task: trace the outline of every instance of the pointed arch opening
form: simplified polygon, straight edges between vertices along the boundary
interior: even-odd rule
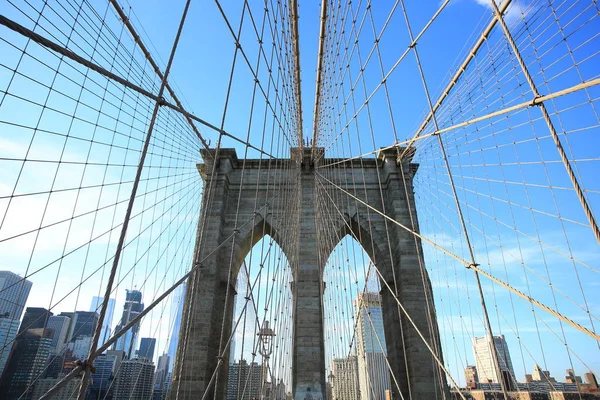
[[[272,393],[271,398],[285,398],[286,393],[291,389],[291,379],[292,317],[293,301],[290,287],[292,280],[291,266],[286,252],[277,232],[269,223],[262,219],[246,232],[239,244],[238,253],[239,264],[236,273],[231,326],[232,338],[229,349],[229,357],[227,391],[226,398],[261,398],[264,393]]]
[[[374,261],[383,261],[378,246],[369,233],[354,221],[349,219],[332,242],[332,248],[323,271],[323,278],[325,289],[323,297],[324,308],[325,348],[328,382],[332,390],[332,398],[351,396],[350,398],[385,399],[386,392],[392,390],[389,364],[387,360],[387,347],[384,328],[380,278],[375,269]]]

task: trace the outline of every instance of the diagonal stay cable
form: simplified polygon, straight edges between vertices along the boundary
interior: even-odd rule
[[[565,151],[544,103],[540,103],[539,106],[541,112],[550,132],[555,145],[576,193],[598,243],[600,244],[600,228],[581,188],[572,166]],[[527,81],[535,97],[540,97],[540,94],[534,81],[508,28],[500,10],[494,0],[491,3],[495,16],[498,20],[506,38],[509,43]]]
[[[403,152],[403,156],[413,144],[411,143],[419,137],[433,116],[436,110],[440,107],[444,100],[449,94],[476,55],[478,51],[485,42],[495,26],[497,22],[497,18],[493,18],[476,43],[469,52],[466,58],[457,71],[439,98],[436,102],[411,140],[411,142]],[[504,12],[511,3],[511,0],[505,0],[500,7],[500,12]]]
[[[117,0],[108,0],[113,7],[130,33],[136,43],[160,79],[165,79],[163,74],[133,26],[130,20],[124,12],[121,6],[119,5]],[[190,126],[207,151],[209,149],[209,145],[198,130],[190,116],[184,115]],[[167,81],[165,86],[171,97],[180,109],[184,108],[176,94]],[[212,156],[212,153],[208,153]]]
[[[133,185],[127,210],[124,219],[124,223],[121,231],[105,293],[104,299],[90,348],[88,359],[83,362],[84,370],[78,397],[79,400],[84,400],[85,398],[91,371],[95,357],[94,352],[97,347],[106,313],[111,292],[127,231],[132,210],[148,149],[152,135],[155,123],[162,101],[157,99],[153,112],[136,173],[136,177]],[[161,84],[157,97],[161,100],[166,87],[169,74],[185,22],[191,1],[187,0],[182,15],[181,19],[164,75]]]
[[[101,346],[96,349],[90,356],[96,357],[104,352],[111,346],[132,327],[151,311],[194,273],[202,270],[203,261],[207,259],[222,248],[225,244],[235,236],[238,232],[233,232],[227,237],[217,246],[208,253],[200,260],[184,275],[178,280],[168,289],[164,293],[158,297],[139,314],[120,330],[117,332]],[[46,393],[38,400],[49,399],[69,381],[79,374],[84,368],[83,363],[79,363],[74,369]],[[254,214],[247,220],[238,227],[241,228],[256,218]],[[265,205],[258,210],[261,210],[267,206]]]
[[[162,105],[180,113],[187,118],[189,118],[232,139],[242,143],[263,154],[272,158],[276,158],[253,145],[244,142],[236,136],[195,115],[180,107],[165,100],[162,96],[158,96],[135,84],[117,75],[86,59],[56,43],[28,29],[3,15],[0,15],[0,25],[3,25],[12,30],[17,32],[41,45],[75,61],[97,72],[102,75],[119,83],[161,104]]]
[[[581,325],[561,314],[537,300],[529,296],[483,270],[460,257],[431,240],[414,231],[367,203],[355,196],[322,175],[318,172],[316,172],[320,177],[339,190],[393,223],[431,245],[449,256],[462,263],[468,268],[473,270],[483,275],[497,284],[512,292],[565,322],[594,339],[600,342],[600,336]]]

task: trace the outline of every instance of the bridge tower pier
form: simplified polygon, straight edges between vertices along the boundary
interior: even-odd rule
[[[417,168],[410,157],[399,159],[397,150],[382,151],[375,157],[348,162],[332,176],[327,176],[327,169],[313,165],[308,148],[301,154],[294,148],[290,159],[238,159],[234,149],[202,151],[205,163],[198,166],[205,183],[199,227],[197,234],[194,265],[201,265],[188,282],[175,365],[169,399],[201,399],[208,385],[207,399],[225,399],[228,367],[228,351],[222,351],[231,333],[234,289],[238,271],[251,248],[268,233],[281,248],[292,266],[293,280],[291,287],[294,303],[292,390],[296,400],[325,399],[325,355],[323,325],[323,269],[336,244],[324,239],[318,227],[326,221],[335,221],[338,239],[350,234],[357,240],[383,275],[381,295],[388,361],[404,398],[421,399],[444,399],[448,394],[444,376],[413,326],[398,307],[397,297],[430,345],[442,359],[430,281],[423,265],[421,244],[413,234],[365,206],[370,205],[406,227],[418,228],[411,180]],[[341,188],[351,194],[333,197],[346,199],[337,204],[316,201],[318,190],[335,191]],[[400,399],[396,385],[392,379],[392,399]],[[335,160],[322,158],[319,165],[325,165]]]

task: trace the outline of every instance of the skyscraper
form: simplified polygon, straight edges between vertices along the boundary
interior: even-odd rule
[[[153,361],[153,359],[156,343],[156,338],[142,338],[140,342],[140,346],[137,352],[137,358],[144,358],[150,361]]]
[[[92,340],[92,336],[78,336],[76,339],[68,343],[68,347],[71,351],[72,356],[80,360],[83,360],[87,358],[91,345]]]
[[[126,290],[126,297],[122,315],[119,323],[115,329],[116,333],[124,327],[144,310],[144,305],[142,302],[142,292],[135,290]],[[140,326],[139,322],[118,339],[113,348],[116,350],[123,350],[126,354],[127,358],[130,358],[135,350],[136,346],[137,338]]]
[[[0,391],[3,399],[31,398],[33,390],[32,382],[43,372],[50,353],[50,349],[52,342],[53,331],[49,329],[39,328],[37,329],[28,329],[23,332],[16,341],[14,349],[8,363],[5,368],[0,385]]]
[[[61,352],[64,345],[66,341],[70,324],[70,318],[65,316],[51,316],[48,322],[47,327],[54,330],[53,340],[51,347],[51,353],[56,354]]]
[[[497,371],[495,364],[491,346],[490,345],[489,335],[482,337],[477,337],[472,339],[473,350],[479,382],[485,382],[500,383],[503,378],[505,383],[515,376],[510,354],[505,340],[504,335],[494,336],[493,340],[496,350],[501,371]]]
[[[390,389],[390,377],[386,359],[386,347],[381,302],[381,296],[373,291],[359,294],[354,303],[357,315],[357,356],[360,396],[360,400],[384,400],[386,391]]]
[[[20,333],[29,329],[33,329],[46,328],[49,318],[54,314],[48,310],[44,308],[36,307],[27,307],[19,328],[19,333]]]
[[[68,336],[68,341],[72,342],[83,336],[93,336],[99,317],[98,313],[90,311],[75,311],[73,315]]]
[[[9,318],[6,313],[5,315],[0,315],[0,378],[3,372],[14,344],[13,342],[16,337],[18,330],[19,325],[19,321]]]
[[[168,354],[164,354],[159,356],[157,364],[154,382],[154,389],[153,398],[156,400],[160,400],[165,399],[168,388],[169,367],[170,363],[169,356]]]
[[[168,353],[170,360],[169,372],[173,371],[176,354],[177,349],[182,316],[186,290],[186,284],[184,283],[180,286],[179,290],[172,303],[171,311],[171,315],[175,315],[175,317],[171,334],[168,347]]]
[[[332,383],[332,391],[333,399],[338,400],[360,400],[359,391],[358,366],[358,361],[356,356],[350,356],[346,358],[333,359],[331,363]]]
[[[115,386],[113,394],[113,398],[118,399],[141,400],[147,400],[151,398],[153,392],[154,366],[151,362],[145,359],[140,359],[136,358],[131,360],[126,360],[122,362],[115,380]]]
[[[99,356],[94,360],[95,372],[92,374],[90,386],[90,393],[89,398],[99,400],[109,398],[110,392],[115,388],[111,384],[119,370],[123,357],[123,352],[111,350]]]
[[[106,311],[105,317],[102,326],[102,331],[99,342],[99,346],[103,344],[110,338],[111,330],[115,307],[115,299],[109,298]],[[100,314],[101,305],[105,298],[97,296],[94,296],[91,303],[90,311]]]
[[[0,315],[8,314],[8,318],[15,320],[20,320],[28,297],[32,286],[31,282],[10,271],[0,271]]]

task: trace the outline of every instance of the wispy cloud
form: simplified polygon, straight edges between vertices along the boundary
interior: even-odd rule
[[[504,18],[508,25],[512,25],[512,24],[525,19],[532,9],[530,0],[515,0],[517,1],[512,1],[504,15]],[[476,3],[487,8],[492,9],[492,5],[491,0],[472,0]],[[497,5],[500,6],[504,1],[495,0]]]

